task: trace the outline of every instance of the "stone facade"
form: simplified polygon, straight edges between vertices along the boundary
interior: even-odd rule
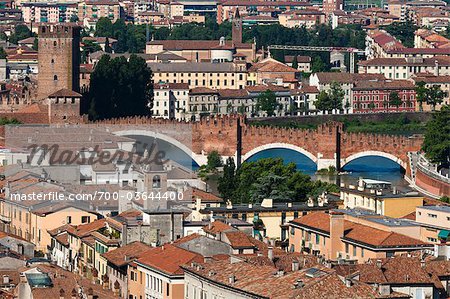
[[[62,89],[67,89],[79,92],[79,87],[80,53],[80,27],[67,25],[44,25],[39,27],[39,36],[38,43],[39,47],[38,58],[39,63],[38,86],[38,100],[44,99],[49,95]]]

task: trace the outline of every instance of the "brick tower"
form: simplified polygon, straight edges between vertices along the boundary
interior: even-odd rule
[[[232,39],[233,47],[242,43],[242,20],[240,16],[238,8],[236,8],[236,9],[233,16],[232,25]]]
[[[39,63],[38,86],[37,100],[41,100],[54,93],[62,89],[67,89],[79,92],[80,45],[80,27],[71,25],[43,25],[39,27],[38,40],[38,59]]]

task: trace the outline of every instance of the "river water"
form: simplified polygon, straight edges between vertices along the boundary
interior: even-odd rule
[[[359,177],[388,181],[394,186],[408,186],[407,182],[403,178],[403,173],[400,165],[384,157],[371,156],[360,158],[352,161],[343,167],[344,174],[339,175],[340,182],[348,184],[356,183]],[[255,161],[262,158],[282,158],[286,164],[292,162],[296,164],[298,170],[310,175],[314,179],[318,179],[329,182],[335,183],[339,182],[337,176],[320,175],[316,175],[317,167],[315,163],[303,154],[289,149],[277,148],[262,151],[249,158],[248,161]],[[166,157],[175,161],[186,167],[194,170],[198,169],[199,165],[192,161],[191,157],[172,144],[158,139],[158,149],[164,151]],[[129,136],[147,144],[152,144],[154,138],[139,136]]]

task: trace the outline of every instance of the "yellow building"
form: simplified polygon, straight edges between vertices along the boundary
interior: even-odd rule
[[[204,87],[214,89],[243,89],[247,84],[247,74],[246,63],[243,61],[238,61],[234,62],[225,62],[221,63],[201,62],[171,63],[149,63],[147,64],[151,69],[153,73],[153,79],[155,83],[188,83],[189,88]]]
[[[350,209],[365,209],[373,212],[377,214],[397,218],[402,217],[415,211],[417,206],[422,206],[424,198],[416,192],[402,193],[395,190],[395,188],[390,189],[390,184],[386,181],[381,183],[387,183],[389,187],[385,188],[369,188],[361,181],[358,186],[352,185],[345,186],[341,184],[340,198],[343,202],[343,207]],[[363,180],[371,184],[372,180]]]
[[[294,220],[289,223],[290,228],[289,247],[290,251],[295,252],[304,252],[322,256],[326,259],[336,260],[339,259],[356,260],[359,264],[372,259],[387,258],[392,256],[433,248],[433,244],[428,244],[420,240],[404,234],[396,232],[390,226],[373,223],[368,224],[366,220],[359,218],[350,217],[341,211],[331,211],[330,213],[318,212],[312,213]]]
[[[212,214],[215,216],[238,219],[254,224],[254,237],[261,239],[265,237],[286,242],[288,238],[288,225],[289,221],[314,211],[324,211],[337,206],[335,200],[339,200],[336,196],[328,195],[327,198],[316,203],[309,201],[307,203],[299,202],[294,203],[290,202],[279,203],[269,199],[264,199],[261,204],[233,205],[230,203],[217,207],[211,207],[193,211],[193,220],[197,221],[208,218]]]

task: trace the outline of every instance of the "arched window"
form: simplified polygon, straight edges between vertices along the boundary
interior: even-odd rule
[[[57,41],[53,41],[55,42],[53,43],[56,48],[57,45]]]
[[[58,76],[56,75],[54,75],[54,81],[57,81],[58,80]]]
[[[155,188],[161,188],[161,180],[159,175],[155,175],[153,178],[152,187]]]
[[[54,59],[51,59],[51,63],[53,64],[54,63]]]

